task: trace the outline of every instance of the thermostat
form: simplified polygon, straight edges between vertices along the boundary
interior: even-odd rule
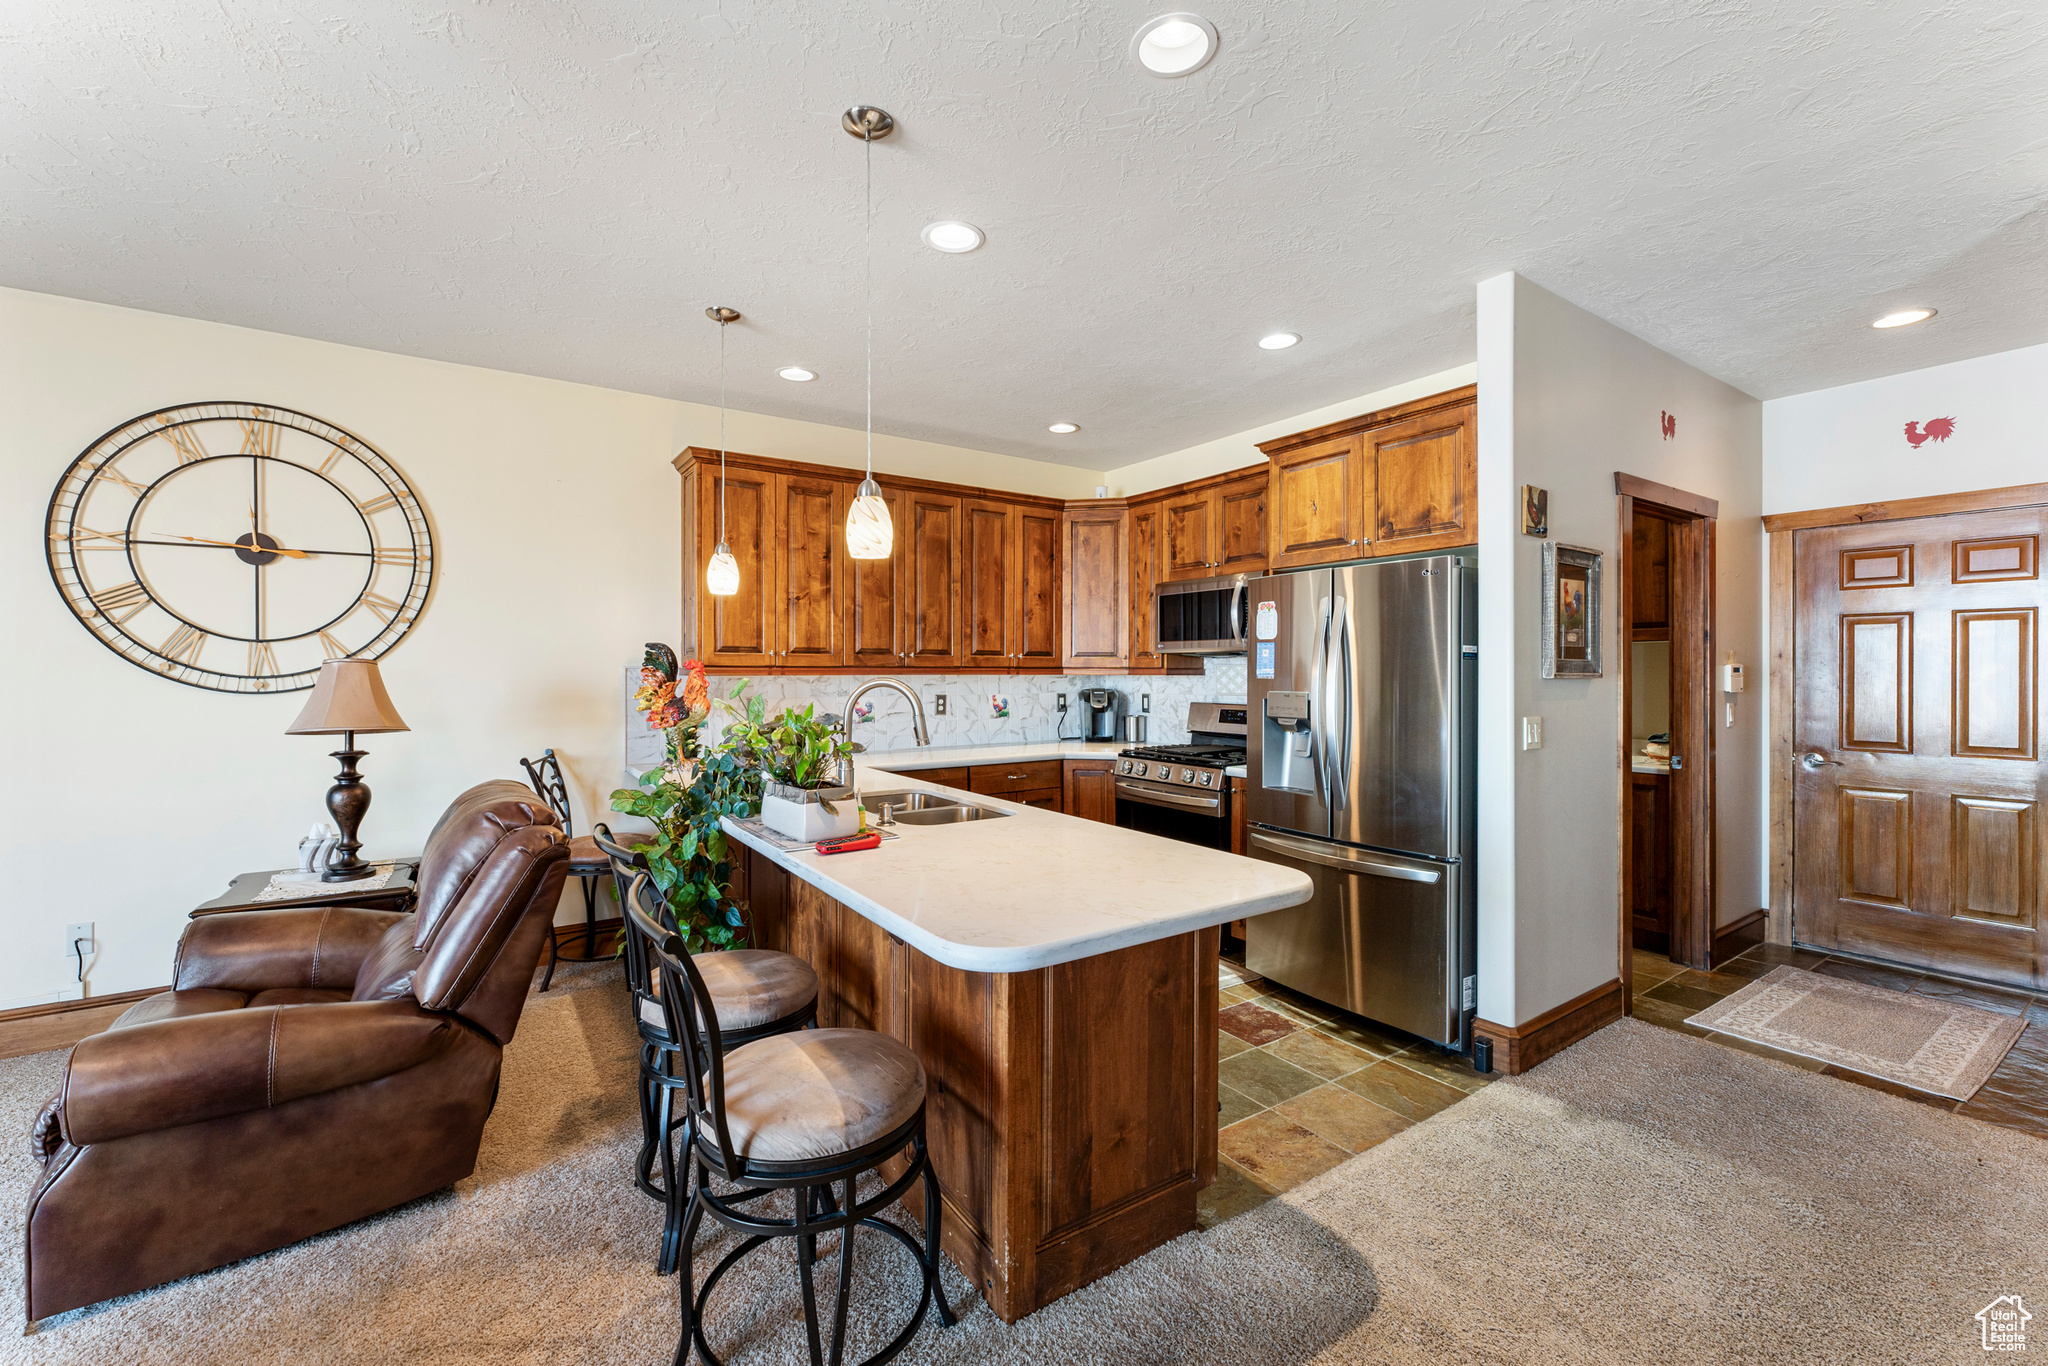
[[[1744,676],[1744,666],[1735,662],[1722,665],[1722,690],[1727,693],[1741,693],[1745,691]]]

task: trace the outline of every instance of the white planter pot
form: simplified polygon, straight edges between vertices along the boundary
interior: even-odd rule
[[[850,793],[832,799],[838,814],[828,813],[817,800],[793,801],[770,792],[763,795],[760,819],[766,827],[789,838],[811,842],[856,833],[859,827],[859,806],[857,796]]]

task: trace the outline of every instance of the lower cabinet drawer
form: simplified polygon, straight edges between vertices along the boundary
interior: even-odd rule
[[[1022,799],[1016,795],[1039,789],[1051,789],[1056,795],[1062,783],[1062,764],[1059,759],[1011,764],[979,765],[970,770],[970,790],[977,793]]]
[[[1063,812],[1064,808],[1062,790],[1058,788],[1005,793],[1005,798],[1023,805]]]

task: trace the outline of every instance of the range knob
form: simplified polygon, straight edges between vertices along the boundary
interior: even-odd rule
[[[1118,772],[1122,774],[1130,774],[1133,769],[1133,764],[1131,760],[1125,759],[1120,762]]]
[[[1181,782],[1192,784],[1195,780],[1195,774],[1193,769],[1184,767],[1181,771]]]
[[[1134,766],[1132,770],[1135,776],[1142,778],[1147,776],[1147,765],[1143,762],[1137,762]]]
[[[1213,774],[1208,772],[1204,772],[1199,775],[1199,784],[1206,787],[1213,785]]]

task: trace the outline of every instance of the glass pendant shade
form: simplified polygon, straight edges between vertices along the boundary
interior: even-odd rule
[[[711,595],[722,597],[736,595],[740,586],[740,570],[737,562],[726,543],[721,539],[708,564],[706,574],[706,588]]]
[[[849,510],[846,526],[848,552],[851,558],[861,560],[882,560],[890,557],[893,543],[893,528],[887,504],[878,485],[871,478],[862,480]]]

